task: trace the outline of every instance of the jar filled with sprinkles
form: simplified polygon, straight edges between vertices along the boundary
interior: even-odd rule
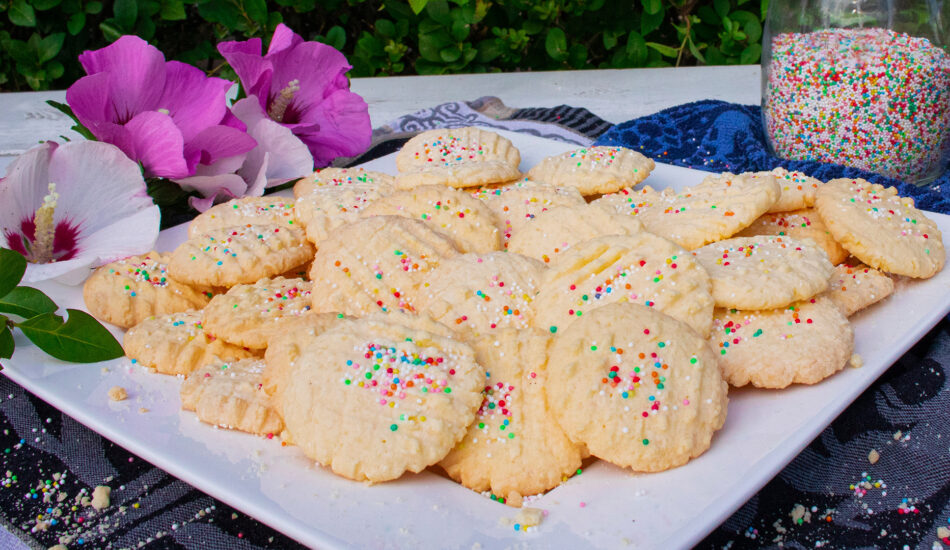
[[[947,28],[950,6],[944,8],[944,0],[771,0],[763,43],[763,120],[770,143],[777,156],[790,159],[829,162],[855,167],[923,185],[939,176],[946,167],[950,150],[950,52],[947,48]]]

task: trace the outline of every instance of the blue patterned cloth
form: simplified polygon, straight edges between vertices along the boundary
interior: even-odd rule
[[[660,162],[714,172],[738,172],[769,170],[778,166],[808,174],[824,181],[836,178],[862,178],[876,183],[897,186],[901,195],[913,197],[918,208],[950,214],[950,170],[930,186],[918,187],[890,178],[862,170],[839,165],[814,161],[792,161],[777,157],[769,149],[762,122],[761,107],[734,104],[721,101],[707,100],[678,106],[614,126],[596,140],[595,145],[614,145],[634,149]]]

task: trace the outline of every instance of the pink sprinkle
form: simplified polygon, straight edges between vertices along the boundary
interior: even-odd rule
[[[582,508],[586,507],[586,502],[580,502],[580,507]]]
[[[687,406],[689,405],[689,401],[688,399],[684,399],[683,404]]]

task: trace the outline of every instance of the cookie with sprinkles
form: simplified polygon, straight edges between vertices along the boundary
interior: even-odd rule
[[[212,425],[260,435],[275,435],[283,431],[283,421],[262,388],[262,374],[265,362],[259,358],[236,361],[216,361],[197,370],[182,383],[180,395],[183,410],[194,411],[199,420]]]
[[[316,246],[327,239],[332,231],[343,224],[355,222],[370,204],[392,192],[390,187],[362,185],[345,185],[319,188],[297,199],[294,211],[294,218],[298,225],[305,228],[307,239]]]
[[[520,178],[520,152],[509,140],[494,132],[474,127],[466,127],[454,129],[436,129],[423,132],[410,139],[397,154],[396,162],[399,173],[394,184],[399,189],[408,189],[422,185],[441,185],[459,188],[478,186],[511,181]]]
[[[189,285],[168,275],[169,254],[152,251],[143,255],[130,257],[107,264],[96,269],[83,285],[83,297],[87,310],[98,319],[125,328],[131,327],[152,316],[203,308],[212,297],[212,290],[209,286]]]
[[[313,246],[306,240],[303,230],[294,226],[270,224],[215,229],[189,239],[180,245],[172,254],[168,269],[172,276],[187,283],[209,285],[217,287],[229,287],[244,283],[253,283],[262,278],[276,276],[309,261],[313,256]]]
[[[825,251],[832,264],[837,265],[844,261],[848,256],[848,252],[836,242],[815,208],[806,208],[799,210],[765,214],[734,236],[739,237],[751,237],[759,235],[767,235],[786,236],[796,239],[810,239]]]
[[[727,384],[723,381],[716,358],[704,339],[687,325],[649,307],[630,303],[616,303],[599,308],[577,320],[557,337],[549,353],[547,394],[549,407],[573,443],[586,445],[591,454],[619,466],[647,472],[661,471],[684,464],[708,449],[714,432],[724,425],[727,406]]]
[[[606,146],[595,146],[570,151],[545,158],[528,172],[527,177],[532,180],[558,186],[573,186],[584,196],[615,192],[623,188],[635,186],[644,180],[655,167],[655,162],[640,153],[624,147]]]
[[[762,235],[754,237],[739,237],[717,242],[692,251],[692,255],[705,268],[712,280],[712,295],[718,307],[746,309],[768,309],[782,307],[796,301],[808,299],[827,289],[833,267],[824,251],[810,240],[798,240],[787,237]]]
[[[936,223],[915,207],[912,198],[900,197],[894,187],[885,187],[859,179],[834,179],[819,188],[816,203],[817,209],[835,239],[854,256],[869,266],[886,272],[918,278],[931,278],[944,267],[946,255],[941,233]]]
[[[123,340],[123,347],[127,356],[138,364],[162,374],[187,376],[197,369],[219,358],[225,360],[236,360],[253,357],[255,352],[216,338],[206,331],[201,320],[201,311],[188,311],[157,316],[146,319],[127,331]]]
[[[814,206],[816,198],[817,190],[824,182],[797,171],[790,171],[781,167],[777,167],[767,172],[760,172],[760,174],[769,174],[774,177],[780,186],[781,195],[774,205],[769,209],[770,213],[794,211]]]
[[[188,230],[188,237],[195,237],[211,230],[235,226],[245,226],[249,224],[273,224],[291,227],[294,223],[294,201],[283,197],[269,196],[267,197],[245,197],[231,200],[213,207],[195,217],[189,225]]]
[[[559,334],[573,323],[601,307],[618,302],[630,302],[653,308],[682,321],[704,336],[709,333],[714,305],[709,275],[686,250],[672,242],[644,231],[632,235],[599,237],[575,245],[552,263],[535,301],[534,326]]]
[[[519,506],[523,496],[538,494],[553,488],[578,471],[581,465],[582,449],[570,441],[555,420],[543,389],[548,383],[547,366],[550,335],[540,330],[507,328],[468,341],[475,352],[477,362],[486,369],[481,405],[463,440],[439,463],[452,479],[477,492],[489,491],[509,504]]]
[[[419,310],[452,329],[465,338],[487,334],[508,327],[526,329],[532,316],[535,296],[545,270],[544,265],[537,260],[514,253],[496,251],[485,254],[464,254],[445,261],[426,275],[419,290]]]
[[[501,185],[483,187],[472,191],[473,196],[485,202],[494,213],[502,231],[503,245],[506,249],[512,236],[544,212],[559,206],[584,206],[586,203],[575,187],[561,187],[535,182],[525,178],[517,182]]]
[[[780,195],[780,188],[774,177],[748,173],[739,175],[725,173],[706,177],[702,183],[692,188],[687,187],[678,192],[668,189],[659,192],[647,186],[638,191],[623,189],[616,193],[607,194],[591,203],[611,211],[636,216],[648,231],[673,241],[689,250],[732,236],[753,222],[775,204]]]
[[[316,189],[323,189],[335,187],[362,186],[366,187],[377,188],[382,192],[390,192],[395,184],[393,176],[381,172],[366,170],[360,167],[350,168],[341,168],[329,167],[315,171],[310,175],[301,179],[295,184],[293,189],[295,198],[299,199],[309,194]]]
[[[590,205],[576,206],[556,207],[541,213],[532,222],[513,234],[508,243],[508,251],[525,255],[543,261],[546,265],[555,259],[572,246],[583,241],[604,235],[629,235],[642,231],[643,225],[634,217],[605,211]]]
[[[363,209],[362,217],[385,215],[399,216],[421,220],[437,232],[451,238],[462,252],[473,252],[482,253],[501,249],[501,232],[497,225],[494,214],[489,207],[466,192],[439,185],[426,185],[398,192],[375,201]]]
[[[320,245],[313,262],[310,277],[316,290],[313,294],[313,307],[318,312],[338,312],[350,315],[364,315],[372,312],[398,310],[417,311],[418,287],[426,273],[438,266],[441,262],[457,255],[458,251],[452,241],[431,229],[423,221],[395,216],[374,216],[341,227]]]
[[[235,345],[252,349],[265,349],[269,339],[282,332],[296,318],[311,310],[311,284],[302,279],[264,278],[252,284],[243,284],[232,287],[226,293],[215,296],[201,313],[205,329],[215,336]]]
[[[279,390],[278,400],[286,425],[287,436],[309,457],[330,468],[338,475],[359,481],[380,482],[397,478],[407,471],[417,472],[443,459],[464,436],[482,401],[485,371],[476,361],[472,349],[459,341],[426,331],[404,326],[395,318],[378,315],[342,323],[319,335],[302,349],[289,375],[295,382]]]
[[[719,354],[719,365],[726,381],[733,386],[744,386],[751,383],[754,387],[780,389],[795,383],[814,384],[841,370],[848,362],[853,352],[854,340],[853,329],[845,316],[828,297],[818,297],[781,308],[757,311],[716,308],[713,332],[709,339],[709,346]]]
[[[834,271],[831,277],[829,288],[825,294],[846,316],[850,316],[859,311],[889,296],[894,290],[894,280],[886,274],[862,264],[852,259],[835,267]]]

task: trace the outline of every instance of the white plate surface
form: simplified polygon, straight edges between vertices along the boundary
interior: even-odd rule
[[[850,403],[950,310],[950,272],[949,268],[928,281],[899,281],[895,295],[855,317],[856,351],[865,359],[863,368],[849,368],[813,387],[796,386],[779,392],[749,389],[731,391],[726,426],[715,436],[710,451],[682,467],[658,474],[637,474],[597,461],[574,478],[530,504],[549,511],[538,531],[518,533],[498,520],[515,516],[517,511],[470,491],[437,474],[426,472],[370,487],[343,479],[308,461],[297,449],[255,436],[210,428],[179,408],[178,379],[147,373],[124,358],[99,365],[70,365],[48,358],[18,334],[16,354],[3,373],[72,417],[161,468],[309,546],[324,548],[455,548],[523,546],[527,548],[678,548],[691,546],[721,523],[787,464]],[[523,171],[546,156],[572,148],[568,145],[530,136],[503,132],[523,151]],[[706,173],[659,163],[647,182],[658,188],[697,184]],[[42,287],[63,307],[83,308],[80,288],[45,283]],[[159,248],[168,251],[185,238],[183,225],[161,233]],[[365,167],[395,174],[394,155],[368,163]],[[131,399],[110,403],[106,392],[114,385],[126,387]],[[932,213],[944,234],[950,234],[950,217]]]

